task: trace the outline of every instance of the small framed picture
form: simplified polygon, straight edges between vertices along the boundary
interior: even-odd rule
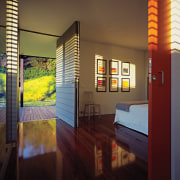
[[[118,75],[119,73],[119,61],[110,60],[109,63],[109,74],[112,75]]]
[[[106,92],[106,88],[107,84],[106,77],[97,77],[97,90],[95,91],[100,92]]]
[[[124,92],[130,92],[130,78],[122,78],[121,83],[121,91]]]
[[[110,77],[109,80],[109,91],[112,92],[118,92],[118,84],[119,78],[114,78]]]
[[[107,60],[101,59],[97,59],[97,74],[102,75],[106,75],[107,65]]]
[[[129,76],[130,74],[130,63],[128,62],[122,62],[122,67],[121,65],[122,69],[121,72],[122,76]]]

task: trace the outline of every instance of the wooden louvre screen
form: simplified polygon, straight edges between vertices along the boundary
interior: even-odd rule
[[[15,141],[16,141],[17,135],[17,123],[19,114],[18,113],[19,101],[18,90],[18,86],[19,80],[18,82],[19,75],[18,77],[19,72],[18,63],[18,15],[18,0],[10,0],[6,1],[6,46],[7,62],[6,91],[6,142],[9,143]]]
[[[63,35],[62,37],[58,39],[57,43],[56,58],[56,114],[59,118],[63,120],[69,124],[74,127],[78,127],[78,123],[79,101],[79,77],[80,73],[79,52],[79,22],[75,22]]]

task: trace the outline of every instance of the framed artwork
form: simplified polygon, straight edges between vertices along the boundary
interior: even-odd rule
[[[122,67],[121,65],[122,69],[121,72],[123,76],[129,76],[130,74],[130,63],[128,62],[122,62]]]
[[[102,75],[106,75],[107,64],[107,60],[101,59],[97,59],[97,74]]]
[[[119,73],[119,61],[110,60],[109,63],[109,74],[112,75],[118,75]]]
[[[106,92],[106,85],[107,81],[106,83],[106,77],[97,77],[97,90],[95,91],[100,92]]]
[[[130,92],[130,78],[122,78],[121,85],[121,91],[124,92]]]
[[[112,92],[118,92],[118,81],[119,79],[118,78],[114,78],[110,77],[109,80],[109,91]]]

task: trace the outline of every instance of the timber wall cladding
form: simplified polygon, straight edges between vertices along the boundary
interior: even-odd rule
[[[79,24],[80,23],[76,22],[62,35],[64,36],[60,38],[57,43],[56,60],[56,114],[59,118],[63,120],[69,124],[74,127],[77,127],[78,115],[78,100],[79,102],[78,96],[78,92],[79,70],[79,32],[78,34],[79,28]]]

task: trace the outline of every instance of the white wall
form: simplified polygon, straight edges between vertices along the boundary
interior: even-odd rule
[[[144,100],[146,99],[145,85],[146,87],[145,78],[145,51],[137,50],[130,49],[118,46],[113,45],[103,44],[81,40],[80,43],[80,49],[81,47],[80,56],[80,91],[79,93],[80,97],[79,101],[80,105],[80,112],[84,111],[84,104],[86,101],[83,96],[85,91],[93,91],[95,103],[101,104],[101,114],[114,114],[116,105],[119,101]],[[132,88],[129,92],[121,92],[121,90],[118,92],[109,92],[109,79],[107,79],[107,92],[96,92],[95,83],[95,55],[101,55],[104,59],[108,60],[115,59],[120,60],[125,62],[129,62],[136,65],[136,88]],[[109,73],[109,70],[106,71]]]
[[[180,145],[179,141],[180,133],[180,95],[179,96],[180,88],[180,79],[179,81],[180,73],[180,55],[179,53],[175,53],[171,55],[171,170],[172,180],[179,180],[180,178],[180,174],[179,170],[180,164]]]

